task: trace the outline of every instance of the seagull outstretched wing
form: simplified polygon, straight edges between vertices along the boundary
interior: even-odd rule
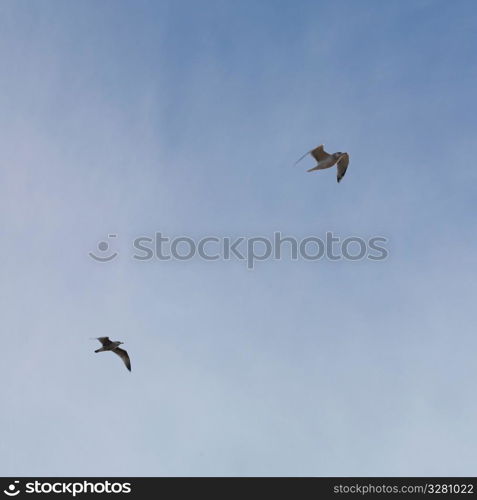
[[[298,159],[295,163],[295,165],[299,162],[309,154],[310,154],[314,157],[317,162],[319,162],[329,156],[331,156],[326,152],[324,151],[324,147],[322,143],[321,145],[309,151],[308,151]]]
[[[311,153],[311,149],[310,151],[308,151],[297,160],[294,164],[295,165],[299,162],[309,154]]]
[[[110,342],[109,337],[96,337],[96,340],[99,340],[103,346],[103,347],[111,343],[111,340]]]
[[[97,337],[99,338],[95,338],[100,341],[103,346],[105,346],[112,342],[110,341],[109,337]]]
[[[349,161],[349,156],[347,153],[343,153],[340,157],[337,163],[337,182],[339,183],[344,176],[348,167]]]
[[[327,152],[324,151],[324,147],[322,143],[321,145],[312,150],[310,153],[316,160],[318,162],[319,162],[330,156]]]
[[[119,356],[123,361],[128,370],[131,371],[131,366],[130,359],[126,350],[119,348],[117,348],[112,351]]]

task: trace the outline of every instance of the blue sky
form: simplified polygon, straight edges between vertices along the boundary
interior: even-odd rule
[[[0,398],[6,409],[0,416],[0,470],[3,475],[98,476],[310,475],[315,476],[474,475],[477,406],[472,390],[477,375],[475,323],[475,186],[477,175],[474,167],[477,7],[473,1],[174,1],[16,1],[0,2],[0,228],[2,348]],[[326,234],[388,237],[389,258],[384,262],[265,261],[250,272],[242,262],[136,262],[127,253],[133,238],[160,231],[171,236],[272,236],[275,230],[298,237]],[[304,152],[322,142],[329,151],[348,151],[352,160],[346,176],[338,186],[334,169],[307,175],[310,159],[293,168],[292,163]],[[124,341],[134,369],[129,374],[113,354],[94,354],[100,334]],[[113,232],[119,257],[106,265],[94,262],[87,254]]]

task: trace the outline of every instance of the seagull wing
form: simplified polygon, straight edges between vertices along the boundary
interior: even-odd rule
[[[319,162],[330,156],[327,152],[324,151],[324,147],[322,143],[321,145],[317,147],[310,152],[313,157]]]
[[[294,164],[295,165],[299,162],[309,154],[312,152],[310,151],[308,151],[298,159]]]
[[[116,354],[121,358],[129,371],[131,371],[131,366],[130,359],[126,350],[119,348],[117,348],[112,351]]]
[[[95,338],[100,341],[103,346],[107,346],[111,342],[109,338],[110,337],[97,337],[99,338]]]
[[[321,145],[312,150],[308,151],[303,155],[294,163],[295,165],[299,162],[309,154],[311,154],[318,162],[323,159],[329,156],[331,156],[323,150],[323,145]]]
[[[344,176],[348,167],[349,161],[349,156],[347,153],[343,153],[340,157],[337,163],[337,182],[339,183]]]

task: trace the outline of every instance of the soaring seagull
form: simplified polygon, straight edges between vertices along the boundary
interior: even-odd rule
[[[309,154],[317,161],[317,165],[306,172],[309,172],[329,168],[336,164],[337,166],[337,182],[340,182],[344,176],[348,167],[349,161],[349,157],[348,153],[337,152],[332,154],[325,152],[323,144],[307,152],[298,160],[294,163],[296,164]]]
[[[102,347],[96,350],[95,349],[95,353],[106,351],[111,351],[118,355],[123,361],[128,370],[131,371],[131,366],[130,359],[126,350],[119,348],[119,345],[124,344],[124,342],[116,341],[112,341],[107,337],[100,337],[95,339],[100,340]]]

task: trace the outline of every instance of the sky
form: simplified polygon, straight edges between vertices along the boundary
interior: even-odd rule
[[[475,322],[477,243],[475,212],[477,172],[475,167],[477,4],[471,0],[343,0],[331,1],[259,0],[143,1],[1,0],[0,7],[0,307],[2,351],[0,370],[0,475],[11,476],[459,476],[475,475],[477,344]],[[160,232],[171,237],[272,237],[275,231],[300,239],[332,233],[340,237],[386,237],[386,260],[271,259],[258,262],[252,271],[240,260],[134,260],[131,241]],[[328,152],[347,151],[351,161],[343,181],[336,183],[336,168],[307,174],[314,161],[309,157],[293,167],[296,158],[323,142]],[[106,335],[124,342],[132,363],[131,374],[112,353],[94,354],[100,343],[92,338]],[[118,257],[104,264],[89,257],[106,240]]]

